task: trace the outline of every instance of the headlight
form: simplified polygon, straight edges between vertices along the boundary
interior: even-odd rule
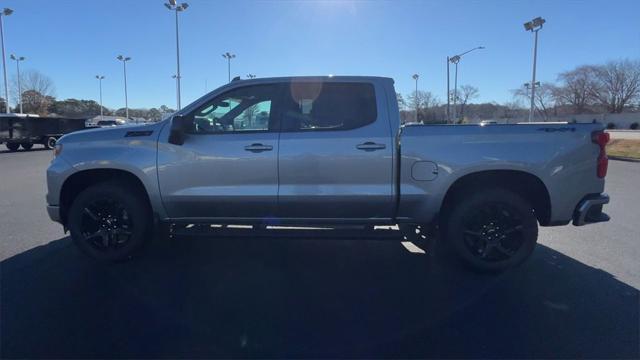
[[[63,145],[59,143],[58,143],[54,146],[53,150],[53,154],[54,158],[58,156],[59,156],[62,151],[63,147]]]

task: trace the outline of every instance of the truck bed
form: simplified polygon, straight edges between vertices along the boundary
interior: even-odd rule
[[[575,206],[585,194],[599,193],[603,191],[604,179],[597,177],[596,170],[599,147],[592,142],[592,133],[603,129],[603,124],[583,123],[522,123],[518,124],[464,125],[428,125],[410,124],[402,127],[400,152],[401,164],[399,217],[420,213],[427,219],[436,215],[432,212],[439,209],[446,191],[454,181],[468,174],[483,171],[519,171],[528,173],[540,178],[548,190],[552,205],[551,222],[571,219]],[[432,166],[437,174],[430,180],[414,180],[415,162],[426,162]]]

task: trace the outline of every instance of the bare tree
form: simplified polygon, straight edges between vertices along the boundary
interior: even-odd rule
[[[591,96],[611,113],[621,113],[627,105],[640,97],[640,61],[621,60],[619,61],[611,61],[604,65],[591,67],[590,69],[595,79],[595,86],[589,91]]]
[[[47,76],[36,70],[28,70],[20,74],[20,86],[22,93],[22,101],[24,105],[28,101],[31,109],[38,109],[38,113],[42,113],[42,108],[46,109],[45,99],[50,102],[50,98],[55,98],[55,87],[53,81]],[[11,90],[10,92],[15,104],[18,104],[20,100],[17,76],[13,76],[11,83]],[[29,95],[29,99],[24,98]]]
[[[554,96],[557,103],[570,105],[573,109],[574,114],[584,113],[588,105],[592,105],[592,93],[596,87],[596,81],[591,66],[581,66],[576,69],[559,74],[558,79],[562,84],[555,89]]]
[[[523,106],[519,98],[504,103],[502,109],[503,111],[500,117],[505,118],[508,124],[510,119],[516,118],[520,115],[525,113],[526,111]]]
[[[409,105],[408,103],[408,108],[414,111],[418,110],[417,121],[424,121],[427,114],[432,108],[436,107],[440,104],[438,98],[428,91],[420,91],[420,90],[416,93],[415,91],[411,93],[408,97]]]
[[[534,98],[535,109],[540,117],[541,116],[546,122],[549,118],[552,111],[555,107],[555,98],[556,88],[553,84],[545,82],[540,85],[536,86],[535,99]],[[514,96],[521,98],[528,99],[530,98],[530,89],[525,87],[513,90]]]
[[[467,105],[468,101],[478,97],[479,96],[479,92],[478,88],[470,85],[462,85],[459,92],[458,97],[460,104],[460,112],[459,116],[462,120],[464,118],[464,114],[465,106]]]
[[[400,110],[404,110],[406,107],[406,103],[404,99],[404,98],[401,93],[397,92],[396,93],[396,97],[398,102],[398,106]]]
[[[418,90],[417,95],[415,91],[410,94],[408,98],[409,103],[408,107],[413,109],[418,108],[420,109],[425,108],[430,108],[439,105],[439,101],[437,97],[432,93],[428,91],[424,91]]]

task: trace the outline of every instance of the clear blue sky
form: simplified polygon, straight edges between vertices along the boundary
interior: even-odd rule
[[[540,33],[538,78],[542,81],[554,81],[559,72],[584,64],[599,63],[618,58],[640,59],[640,1],[597,0],[591,1],[380,1],[361,2],[313,1],[219,1],[191,0],[187,11],[180,15],[183,92],[183,105],[204,94],[206,78],[209,91],[227,81],[226,60],[220,55],[227,50],[238,55],[232,62],[232,76],[253,73],[260,77],[296,75],[378,75],[395,78],[398,91],[406,94],[413,90],[412,73],[420,73],[419,89],[432,91],[442,100],[446,100],[446,57],[483,44],[487,49],[470,53],[460,62],[459,83],[477,86],[480,90],[480,101],[511,101],[511,91],[530,79],[533,37],[523,29],[522,23],[537,16],[543,16],[548,22]],[[104,105],[111,108],[124,107],[122,65],[114,58],[120,53],[133,57],[128,64],[129,107],[175,106],[175,84],[171,76],[175,71],[174,15],[162,5],[163,0],[3,0],[0,6],[14,8],[15,14],[5,18],[5,40],[7,52],[28,57],[22,68],[39,70],[55,81],[57,98],[98,99],[97,74],[104,74]],[[8,62],[10,76],[15,73],[15,62]]]

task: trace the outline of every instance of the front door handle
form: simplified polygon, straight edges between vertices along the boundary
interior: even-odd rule
[[[259,143],[255,143],[244,147],[246,151],[254,152],[255,153],[265,151],[271,151],[274,147],[270,145],[264,145]]]
[[[372,151],[384,149],[386,148],[386,144],[379,144],[372,142],[366,142],[356,146],[357,149],[367,151]]]

